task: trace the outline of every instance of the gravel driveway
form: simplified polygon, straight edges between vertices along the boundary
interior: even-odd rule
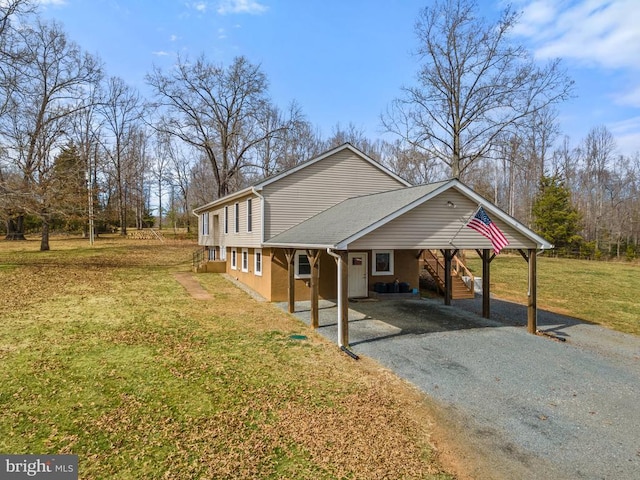
[[[445,307],[440,300],[414,299],[350,302],[350,341],[353,351],[372,358],[415,385],[438,403],[447,427],[461,443],[473,447],[468,459],[472,475],[478,478],[555,479],[640,479],[640,338],[615,332],[567,317],[539,311],[538,327],[567,340],[563,342],[526,333],[526,311],[523,306],[492,299],[492,320],[481,319],[481,299],[454,301],[454,307]],[[337,339],[336,310],[332,303],[322,302],[319,332],[333,341]],[[298,317],[309,323],[308,304],[301,303],[296,307]],[[463,449],[454,455],[466,455]]]

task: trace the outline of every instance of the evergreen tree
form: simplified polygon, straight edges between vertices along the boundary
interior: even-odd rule
[[[564,180],[557,175],[552,176],[541,176],[539,193],[533,205],[534,225],[536,232],[555,245],[556,251],[559,255],[570,255],[572,251],[578,250],[582,242],[582,238],[579,234],[580,215],[572,204],[570,190],[565,184]]]

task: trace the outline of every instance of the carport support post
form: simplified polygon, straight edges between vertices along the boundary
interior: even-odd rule
[[[490,266],[491,262],[495,256],[491,257],[491,251],[488,249],[483,249],[481,257],[482,257],[482,287],[483,291],[482,310],[482,314],[483,318],[490,318]]]
[[[311,304],[310,308],[311,320],[311,328],[317,329],[319,325],[319,310],[318,306],[319,298],[319,259],[320,251],[316,249],[307,250],[307,256],[309,260],[311,269],[311,278],[310,282],[311,292]]]
[[[452,294],[451,267],[452,261],[452,252],[450,249],[446,249],[443,251],[445,267],[444,276],[445,276],[444,283],[444,305],[451,306]]]
[[[537,257],[536,253],[536,249],[528,249],[528,256],[529,287],[528,296],[528,322],[527,329],[529,333],[535,334],[537,330],[537,268],[536,261]]]
[[[288,309],[289,313],[295,313],[295,277],[294,279],[295,269],[294,265],[295,261],[295,249],[285,249],[285,255],[287,263],[288,279]]]
[[[338,266],[338,287],[337,285],[338,290],[337,294],[338,298],[338,342],[340,347],[349,347],[348,318],[348,251],[338,251],[339,258],[336,259]]]

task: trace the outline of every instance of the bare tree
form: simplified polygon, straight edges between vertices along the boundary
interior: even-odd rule
[[[130,190],[127,181],[128,162],[134,158],[126,154],[131,153],[136,133],[144,115],[144,104],[138,92],[126,84],[121,78],[111,77],[108,81],[101,108],[101,113],[104,119],[105,142],[103,146],[112,170],[116,192],[120,232],[124,237],[127,233],[127,209],[129,205]]]
[[[415,27],[420,44],[416,54],[422,64],[418,73],[418,86],[402,88],[403,96],[393,102],[387,114],[382,116],[382,123],[387,130],[396,134],[424,153],[429,158],[436,158],[450,166],[452,177],[460,177],[473,162],[481,158],[490,158],[499,136],[529,121],[531,117],[546,107],[566,99],[570,95],[572,83],[561,69],[560,60],[555,60],[542,68],[537,67],[525,49],[512,43],[508,36],[519,17],[508,7],[497,22],[491,23],[477,16],[477,3],[473,0],[436,0],[422,11]]]
[[[607,186],[610,181],[610,168],[617,148],[615,140],[610,131],[605,126],[598,126],[590,130],[583,142],[583,165],[581,187],[583,206],[587,228],[587,239],[595,241],[596,250],[600,248],[601,236],[605,214],[604,210]]]
[[[24,26],[16,31],[17,38],[16,43],[21,53],[20,60],[14,63],[16,84],[8,93],[10,110],[0,118],[0,133],[3,142],[11,152],[10,160],[21,173],[20,185],[14,185],[10,196],[13,200],[14,219],[10,219],[7,235],[10,239],[25,238],[21,222],[26,211],[40,216],[43,226],[41,250],[49,250],[48,236],[50,220],[55,208],[55,192],[51,188],[54,175],[54,160],[57,150],[65,141],[74,115],[86,107],[84,100],[86,87],[98,81],[101,74],[100,66],[95,58],[82,52],[76,44],[71,42],[58,24],[38,22],[33,26]]]
[[[270,115],[270,103],[267,97],[267,80],[258,65],[253,65],[244,57],[237,57],[228,68],[211,64],[202,56],[192,63],[185,59],[179,59],[177,64],[167,75],[156,67],[146,80],[154,90],[159,105],[165,109],[166,114],[156,128],[175,137],[196,148],[205,156],[211,165],[217,186],[217,196],[223,196],[230,192],[241,169],[253,163],[251,157],[256,147],[281,129],[280,125],[266,128],[263,119]]]

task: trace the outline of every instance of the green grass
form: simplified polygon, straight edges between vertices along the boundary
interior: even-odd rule
[[[537,263],[538,281],[538,308],[571,316],[623,332],[640,335],[640,304],[637,293],[640,289],[640,266],[633,264],[552,258],[540,256]],[[527,304],[528,270],[527,264],[520,255],[500,255],[491,262],[491,292],[499,297]],[[474,253],[468,253],[469,266],[475,275],[481,276],[482,269],[480,259]]]
[[[7,453],[71,453],[79,455],[81,479],[286,478],[452,478],[439,468],[429,442],[428,420],[414,392],[367,360],[354,362],[294,318],[267,304],[260,304],[216,274],[197,277],[215,300],[196,301],[174,280],[173,272],[189,270],[193,243],[174,240],[164,243],[106,238],[90,248],[83,240],[53,240],[51,252],[38,252],[39,242],[0,242],[0,308],[4,316],[0,328],[0,451]],[[306,334],[307,340],[293,340],[291,334]]]

